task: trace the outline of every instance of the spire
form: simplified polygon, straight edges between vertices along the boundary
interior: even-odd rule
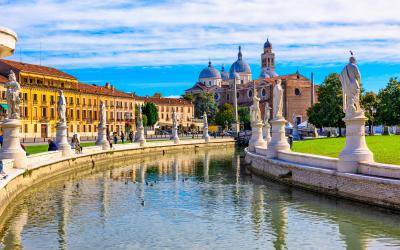
[[[212,64],[210,59],[209,58],[208,67],[212,67]]]
[[[221,72],[222,72],[226,71],[224,69],[224,64],[222,64]]]
[[[241,46],[239,45],[238,59],[238,60],[242,60]]]

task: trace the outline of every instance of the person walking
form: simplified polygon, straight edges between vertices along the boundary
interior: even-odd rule
[[[56,144],[53,140],[49,139],[48,142],[49,148],[48,146],[48,151],[57,151],[58,149],[57,145]]]
[[[121,131],[121,136],[120,134],[122,144],[124,144],[125,139],[125,135],[124,132]]]
[[[114,132],[114,138],[113,136],[114,142],[114,144],[117,144],[118,142],[118,137],[116,132]]]

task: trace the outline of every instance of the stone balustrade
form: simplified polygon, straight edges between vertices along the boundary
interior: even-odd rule
[[[338,160],[339,159],[330,157],[314,155],[310,154],[301,153],[286,151],[278,151],[278,159],[289,162],[293,162],[306,165],[323,168],[336,170],[337,168],[337,164]]]

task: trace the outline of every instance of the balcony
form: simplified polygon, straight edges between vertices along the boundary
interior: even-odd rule
[[[38,104],[38,101],[37,100],[33,100],[33,104],[36,105]]]
[[[50,105],[53,106],[56,104],[54,100],[52,101],[50,101]]]
[[[49,118],[47,117],[41,117],[40,122],[43,123],[48,123],[49,122]]]

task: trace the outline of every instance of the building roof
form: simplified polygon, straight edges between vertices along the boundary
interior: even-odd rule
[[[264,47],[265,49],[270,48],[272,49],[272,45],[269,41],[269,38],[266,39],[268,40],[264,43]]]
[[[151,103],[162,105],[160,104],[169,105],[192,105],[192,103],[182,98],[172,98],[154,97],[147,97],[149,96],[143,97],[139,96],[135,96],[135,100],[140,100],[146,103],[147,102],[153,102]]]
[[[91,94],[100,95],[104,95],[118,97],[132,98],[135,96],[132,94],[126,93],[118,90],[113,87],[105,87],[91,84],[87,84],[83,83],[80,82],[78,85],[78,90],[81,92]]]
[[[31,64],[20,62],[8,60],[0,59],[0,63],[7,65],[12,68],[13,68],[22,72],[38,74],[42,75],[49,76],[64,78],[73,80],[77,80],[75,77],[57,69],[50,67],[43,66]]]
[[[219,71],[213,67],[211,61],[209,61],[208,67],[204,68],[200,73],[199,76],[199,80],[203,78],[208,78],[221,79],[221,75]]]
[[[239,46],[238,59],[231,65],[230,70],[230,74],[232,74],[232,72],[243,73],[251,73],[251,70],[249,64],[243,60],[242,54],[241,51],[241,46]]]
[[[8,78],[4,77],[6,76],[0,75],[0,83],[6,83],[8,80]]]

